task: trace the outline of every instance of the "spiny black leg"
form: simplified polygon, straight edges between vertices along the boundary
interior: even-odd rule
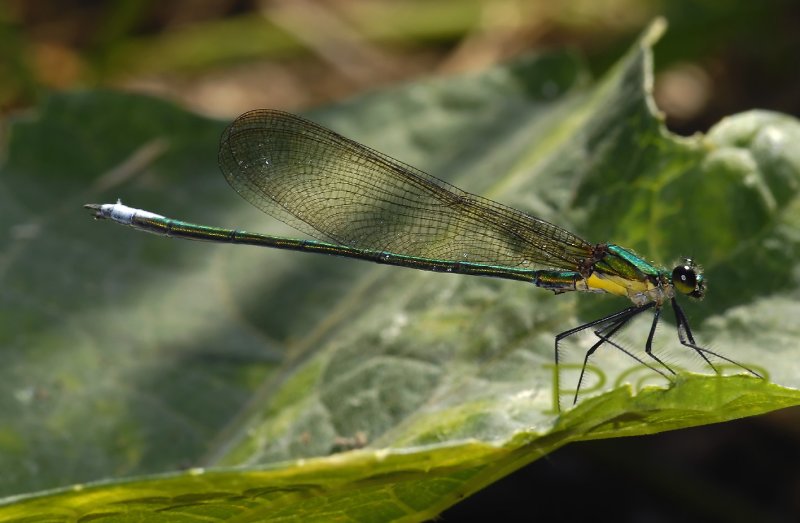
[[[676,318],[679,340],[681,344],[694,350],[703,357],[703,358],[716,373],[720,373],[711,363],[705,354],[709,354],[720,359],[737,366],[756,377],[763,379],[761,375],[755,371],[727,357],[703,347],[698,346],[694,339],[687,319],[683,311],[674,298],[671,301]]]
[[[671,298],[672,307],[675,314],[679,337],[682,342],[686,338],[692,344],[696,343],[694,339],[687,319],[682,309],[677,302],[675,298]],[[684,330],[680,330],[682,326]],[[685,338],[684,337],[685,332]]]
[[[673,375],[677,374],[672,369],[652,352],[652,345],[658,322],[659,322],[661,311],[661,305],[655,307],[655,309],[652,323],[646,343],[645,350],[646,354],[660,364]]]
[[[583,368],[581,368],[581,379],[583,379],[583,372],[589,359],[590,352],[592,352],[603,343],[607,343],[616,349],[626,354],[631,358],[637,361],[643,366],[662,376],[664,379],[669,381],[670,378],[660,370],[647,363],[618,343],[611,339],[611,335],[624,325],[624,323],[610,332],[606,333],[602,332],[607,328],[595,330],[594,335],[601,339],[591,347],[583,361]],[[575,399],[573,405],[578,401],[578,394],[581,384],[578,379],[578,390],[575,391]],[[626,322],[631,319],[632,316],[626,319]]]
[[[594,333],[599,339],[586,353],[577,385],[573,403],[574,406],[577,402],[582,383],[582,381],[589,358],[603,343],[607,343],[624,353],[644,366],[663,376],[664,378],[669,379],[668,376],[658,369],[648,364],[632,353],[611,339],[613,335],[633,318],[637,314],[633,314],[617,320],[617,321],[594,331]]]
[[[688,321],[682,309],[674,298],[672,298],[671,302],[676,318],[676,324],[680,343],[685,346],[692,348],[696,353],[700,355],[716,374],[719,374],[719,370],[715,367],[703,351],[698,348],[691,331]]]
[[[640,312],[638,307],[633,306],[601,318],[578,326],[560,333],[556,335],[554,344],[555,352],[555,358],[556,374],[558,377],[559,353],[559,344],[563,339],[596,325],[612,322],[612,324],[620,321],[624,322]],[[560,400],[559,387],[556,385],[556,401],[557,409],[560,410]],[[592,352],[603,343],[602,339],[589,350]],[[581,380],[585,369],[587,356],[585,360],[581,373]],[[576,391],[576,395],[580,388],[580,380]]]
[[[599,337],[609,344],[627,355],[638,362],[642,365],[659,374],[666,379],[669,380],[669,376],[657,368],[647,363],[635,355],[599,331],[595,331],[595,335]]]
[[[606,325],[594,333],[601,339],[597,343],[590,348],[585,358],[581,373],[581,380],[585,369],[586,363],[590,354],[592,353],[604,343],[610,343],[643,364],[640,359],[634,356],[617,344],[610,341],[609,337],[632,318],[644,311],[652,307],[656,304],[652,302],[643,306],[633,306],[604,317],[578,326],[558,334],[555,338],[555,356],[556,372],[558,372],[559,356],[559,345],[560,341],[572,335],[597,325]],[[576,398],[580,388],[580,380],[576,392]],[[602,334],[609,329],[614,329],[608,334]],[[557,397],[557,406],[560,401]]]
[[[555,336],[555,362],[557,366],[559,362],[559,352],[558,350],[560,341],[570,336],[593,326],[613,322],[622,318],[634,316],[639,313],[644,309],[636,306],[632,306],[607,316],[578,326],[560,333]],[[649,308],[647,305],[645,308]]]
[[[593,332],[600,339],[594,345],[587,350],[581,370],[578,381],[573,402],[574,406],[577,402],[579,392],[581,388],[586,366],[587,366],[589,357],[604,343],[609,342],[609,338],[636,315],[629,315],[620,319],[615,322]]]

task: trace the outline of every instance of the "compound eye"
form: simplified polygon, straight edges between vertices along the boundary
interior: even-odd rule
[[[672,282],[675,289],[682,294],[691,295],[698,290],[698,275],[693,264],[688,259],[685,264],[675,267],[672,273]]]

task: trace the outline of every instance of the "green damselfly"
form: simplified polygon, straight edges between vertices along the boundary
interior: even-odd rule
[[[703,298],[707,283],[697,265],[688,258],[671,270],[649,263],[631,251],[612,243],[594,244],[540,218],[459,189],[435,177],[298,116],[274,110],[255,110],[241,115],[223,132],[219,150],[219,165],[230,185],[251,204],[316,239],[312,240],[287,238],[183,222],[121,204],[86,204],[93,216],[161,235],[191,239],[251,245],[334,255],[417,269],[525,281],[558,294],[573,291],[607,293],[628,298],[632,305],[615,313],[562,332],[555,337],[555,363],[559,363],[559,344],[567,337],[591,328],[598,340],[586,351],[573,402],[576,403],[590,355],[606,343],[665,377],[676,372],[652,351],[655,331],[667,301],[674,312],[680,344],[696,352],[716,373],[711,355],[732,364],[759,378],[758,372],[697,344],[676,295]],[[644,351],[656,364],[650,365],[611,338],[635,317],[650,309],[654,312]]]

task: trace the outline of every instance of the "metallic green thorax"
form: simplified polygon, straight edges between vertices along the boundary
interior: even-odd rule
[[[605,274],[618,276],[628,280],[643,281],[650,279],[653,283],[669,273],[665,269],[656,267],[629,251],[617,245],[608,243],[607,246],[608,253],[600,260],[594,264],[594,270]]]

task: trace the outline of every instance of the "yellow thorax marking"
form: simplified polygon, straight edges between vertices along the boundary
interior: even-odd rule
[[[649,281],[641,281],[625,279],[619,276],[607,275],[595,272],[586,279],[586,285],[589,290],[600,290],[615,295],[626,297],[636,294],[644,293],[655,288]]]

